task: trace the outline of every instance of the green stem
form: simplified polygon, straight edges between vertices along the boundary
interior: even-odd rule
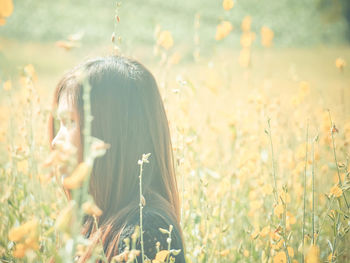
[[[142,213],[143,209],[142,200],[143,195],[142,194],[142,182],[143,164],[143,159],[140,163],[140,167],[139,182],[139,190],[140,200],[139,204],[140,210],[140,232],[141,242],[140,240],[141,246],[141,253],[142,263],[144,263],[144,253],[143,228],[143,217]]]
[[[268,125],[269,129],[268,133],[270,141],[271,152],[272,158],[272,167],[273,171],[274,187],[274,194],[276,203],[278,203],[277,185],[276,178],[276,172],[274,160],[274,152],[272,140],[271,128],[270,123],[270,119],[268,119]]]
[[[304,242],[305,230],[306,212],[306,175],[308,156],[308,139],[309,125],[309,121],[307,121],[306,141],[305,157],[304,176],[304,184],[303,203],[303,215],[302,234],[302,249],[301,262],[304,262]]]
[[[316,137],[312,144],[312,242],[314,246],[315,244],[315,204],[314,200],[315,188],[315,183],[314,179],[315,173],[314,169],[315,163],[314,148],[314,144],[317,139],[317,137]]]
[[[337,243],[338,232],[337,231],[340,218],[339,212],[337,215],[337,222],[335,223],[334,230],[335,237],[333,243],[332,255],[331,262],[331,263],[335,262],[333,260],[335,256],[335,252]]]
[[[283,241],[285,251],[287,258],[287,262],[289,263],[291,262],[290,257],[288,251],[287,239],[286,230],[286,215],[287,207],[286,205],[287,193],[284,189],[285,196],[285,200],[284,201],[281,197],[281,200],[283,204],[283,223],[284,227],[283,231],[283,235],[284,243]]]
[[[335,127],[333,122],[331,116],[330,110],[328,110],[330,120],[331,124],[331,134],[333,149],[333,153],[336,166],[337,170],[338,180],[339,180],[338,184],[340,188],[342,187],[342,183],[341,179],[340,172],[339,168],[336,154],[335,145],[334,134],[333,127]],[[349,205],[344,192],[342,194],[345,202],[348,209],[349,211]]]

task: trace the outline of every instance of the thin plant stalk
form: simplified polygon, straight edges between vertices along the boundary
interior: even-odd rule
[[[332,254],[331,263],[335,262],[334,261],[336,248],[338,235],[338,227],[340,219],[340,215],[338,212],[337,216],[337,220],[334,226],[334,234],[335,236],[332,247]]]
[[[168,251],[170,251],[171,247],[171,239],[172,241],[171,237],[171,234],[173,227],[172,225],[169,226],[168,237],[167,241],[168,245]],[[170,255],[170,253],[167,257],[166,263],[170,262],[169,261]]]
[[[92,118],[91,114],[90,95],[91,86],[89,84],[87,80],[83,80],[83,98],[84,106],[83,104],[84,115],[83,144],[83,160],[89,162],[92,160],[88,160],[91,142],[91,126]],[[84,213],[81,207],[87,195],[87,190],[89,183],[89,175],[83,183],[82,187],[76,190],[73,190],[73,200],[77,201],[77,210],[78,208],[77,215],[78,219],[74,228],[77,232],[82,222]],[[76,252],[77,237],[79,232],[74,234],[74,243],[72,255],[74,256]],[[83,72],[82,74],[81,79],[85,78]]]
[[[268,132],[264,131],[268,134],[270,141],[271,152],[272,158],[271,157],[272,161],[273,176],[274,182],[274,190],[273,188],[276,203],[278,203],[277,187],[276,176],[276,170],[274,160],[274,152],[272,140],[271,127],[270,123],[270,119],[268,119],[268,126],[269,128]]]
[[[283,243],[285,251],[287,258],[287,262],[289,263],[291,262],[288,250],[287,240],[286,227],[286,215],[287,207],[286,203],[287,193],[285,189],[283,190],[284,192],[285,199],[284,201],[282,197],[281,200],[281,201],[283,205],[283,237],[284,241]]]
[[[144,263],[144,249],[143,230],[143,217],[142,213],[143,209],[143,204],[145,201],[142,192],[142,183],[143,165],[145,163],[149,163],[148,158],[150,155],[150,153],[146,154],[144,154],[142,155],[142,159],[138,161],[139,166],[140,164],[139,183],[139,190],[140,200],[139,204],[140,210],[140,236],[141,242],[140,240],[141,249],[141,253],[142,263]]]
[[[330,209],[331,208],[333,203],[335,199],[335,198],[336,197],[332,196],[329,204],[325,214],[320,224],[320,225],[317,237],[316,236],[316,241],[315,241],[317,244],[318,238],[320,236],[321,232],[322,229],[326,218],[329,213]]]
[[[315,191],[315,162],[314,145],[315,143],[318,139],[318,134],[313,141],[312,146],[312,242],[314,246],[315,244],[315,197],[314,199]]]
[[[304,244],[305,230],[306,212],[306,174],[308,158],[308,145],[309,121],[307,121],[306,140],[305,153],[305,157],[304,176],[303,184],[304,182],[303,188],[304,186],[303,201],[303,214],[302,231],[302,249],[301,262],[304,262]]]
[[[337,159],[335,147],[334,132],[336,129],[334,124],[332,120],[330,110],[328,110],[330,120],[331,124],[331,135],[333,150],[333,152],[335,163],[337,170],[338,180],[338,184],[340,188],[342,187],[342,183],[340,173],[339,167]],[[344,192],[342,194],[345,202],[348,209],[349,211],[349,205]]]

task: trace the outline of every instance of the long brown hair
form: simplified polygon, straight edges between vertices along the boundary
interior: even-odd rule
[[[103,213],[98,219],[98,224],[103,233],[104,250],[109,259],[118,252],[119,237],[126,223],[127,218],[138,211],[139,195],[139,167],[137,163],[143,153],[151,153],[148,164],[144,167],[142,185],[147,207],[154,207],[166,215],[179,230],[182,237],[180,225],[180,205],[174,165],[171,141],[168,122],[162,100],[154,77],[143,65],[136,61],[122,56],[109,56],[90,60],[74,68],[65,74],[56,87],[53,105],[57,107],[61,94],[66,91],[78,113],[80,131],[83,130],[84,122],[82,83],[78,80],[77,73],[83,71],[91,87],[90,97],[93,120],[91,124],[91,135],[98,138],[111,145],[103,157],[95,159],[89,183],[89,191],[98,207],[102,209]],[[83,233],[89,238],[94,231],[93,218],[87,216],[83,228]],[[55,121],[51,115],[50,120],[50,141],[55,137]],[[81,146],[85,137],[80,132]]]

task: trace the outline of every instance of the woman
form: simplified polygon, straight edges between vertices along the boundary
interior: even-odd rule
[[[157,251],[156,246],[161,250],[168,250],[167,236],[160,232],[159,228],[168,229],[172,224],[171,249],[181,249],[180,253],[175,256],[176,262],[185,262],[183,241],[180,223],[180,205],[174,166],[171,142],[166,114],[156,82],[152,74],[139,62],[120,56],[110,56],[90,60],[66,73],[57,86],[55,94],[54,103],[59,112],[70,112],[70,122],[62,121],[59,129],[56,134],[55,122],[51,118],[51,139],[53,148],[62,141],[68,141],[78,148],[77,155],[78,162],[83,161],[83,137],[84,116],[83,85],[79,75],[82,71],[91,88],[90,95],[91,114],[93,118],[91,125],[91,136],[96,137],[109,144],[109,148],[103,157],[95,159],[90,177],[89,192],[97,205],[103,212],[97,219],[98,227],[102,232],[102,241],[105,254],[109,261],[115,256],[123,253],[126,247],[124,239],[132,236],[136,226],[140,224],[139,189],[139,168],[138,161],[143,153],[150,153],[149,162],[143,166],[142,186],[145,203],[143,210],[143,226],[144,254],[150,259],[154,259]],[[91,238],[95,231],[93,217],[86,216],[82,232],[87,238]],[[139,240],[136,248],[141,250]],[[142,262],[140,254],[137,262]]]

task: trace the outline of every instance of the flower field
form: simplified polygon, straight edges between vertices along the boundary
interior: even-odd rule
[[[171,131],[178,185],[182,207],[181,214],[187,262],[244,262],[279,263],[350,262],[350,75],[349,71],[350,49],[348,45],[293,48],[274,48],[275,35],[273,29],[264,25],[259,31],[253,30],[254,17],[244,16],[238,28],[226,19],[217,24],[211,35],[219,47],[209,55],[202,55],[200,34],[201,18],[198,14],[194,18],[193,44],[190,55],[186,55],[177,39],[164,27],[159,26],[154,29],[154,42],[151,47],[144,46],[136,48],[132,54],[150,68],[158,83],[165,105]],[[92,256],[81,263],[105,259],[100,240],[86,240],[80,234],[80,223],[85,213],[99,217],[102,212],[87,195],[81,198],[87,185],[91,162],[81,163],[66,180],[61,180],[58,170],[60,164],[69,162],[74,150],[68,146],[53,152],[49,149],[48,124],[54,88],[62,73],[88,56],[123,52],[121,41],[116,30],[111,42],[97,47],[81,44],[78,35],[59,41],[42,43],[0,38],[1,53],[7,60],[1,60],[0,100],[0,262],[74,262],[75,255],[85,255],[88,251]],[[108,145],[87,136],[89,161],[102,156]],[[220,47],[220,42],[234,32],[239,36],[239,48]],[[170,252],[160,251],[152,262],[171,262]],[[230,12],[240,3],[224,0],[220,11]],[[68,202],[61,184],[74,190],[74,202]],[[140,168],[148,162],[146,156],[140,157]],[[5,12],[0,18],[5,23],[11,12]],[[116,14],[116,26],[123,18],[123,13]],[[130,263],[135,252],[130,246]]]

